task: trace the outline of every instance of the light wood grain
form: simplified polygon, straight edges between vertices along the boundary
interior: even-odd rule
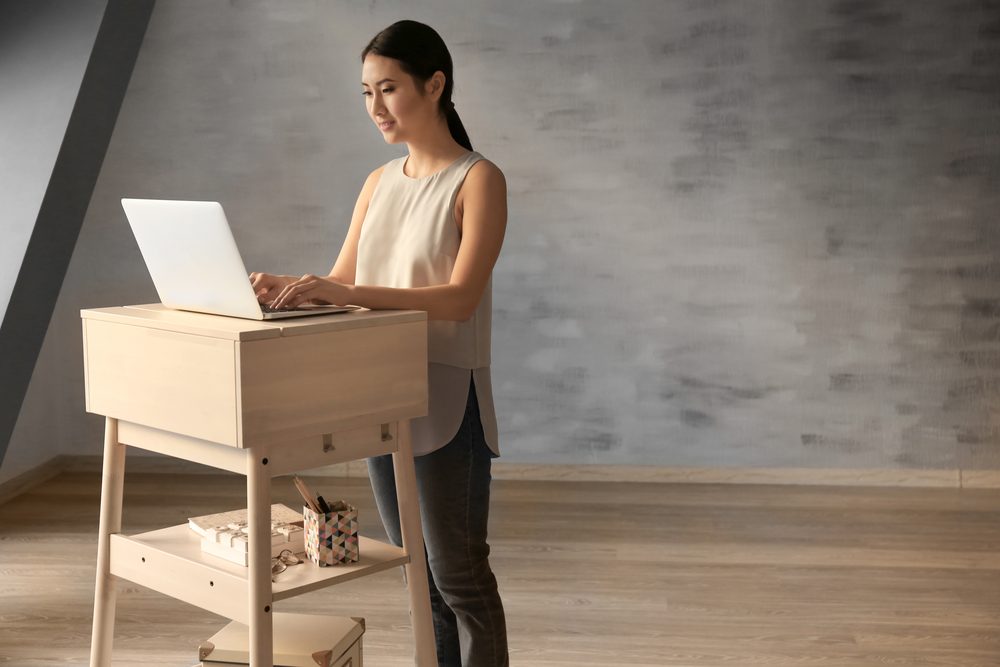
[[[345,420],[363,415],[367,424],[385,423],[389,413],[409,417],[427,414],[426,322],[405,322],[395,325],[279,338],[240,344],[238,349],[241,383],[242,446],[249,447],[279,442],[342,428]]]
[[[995,667],[1000,661],[1000,492],[989,490],[494,481],[490,530],[491,556],[507,612],[512,662],[519,667],[639,666],[648,667],[886,667]],[[0,663],[28,667],[87,664],[101,474],[66,472],[0,507]],[[198,644],[226,624],[228,620],[132,584],[120,583],[113,665],[189,666],[196,662]],[[396,570],[275,603],[279,611],[366,617],[365,663],[382,667],[413,665],[407,592]],[[240,507],[245,499],[245,478],[233,474],[165,475],[135,472],[133,455],[127,464],[123,529],[131,534],[183,522],[187,516]],[[385,540],[367,480],[307,477],[314,491],[358,505],[363,535]],[[288,477],[273,481],[272,500],[295,506],[300,501]]]
[[[1000,471],[994,470],[963,470],[961,473],[961,487],[973,489],[975,488],[990,489],[1000,488]]]
[[[121,530],[122,516],[123,483],[127,448],[119,443],[116,419],[108,417],[105,422],[104,459],[98,533],[97,558],[95,573],[95,588],[90,663],[96,667],[109,664],[112,651],[117,594],[116,584],[111,575],[111,555],[110,538]]]
[[[580,464],[549,464],[497,463],[494,477],[498,479],[569,481],[595,481],[618,482],[726,484],[788,484],[856,486],[949,487],[960,487],[961,471],[950,469],[843,469],[723,467],[698,467]],[[1000,475],[996,475],[994,487],[1000,487]]]
[[[254,452],[247,452],[246,496],[249,522],[248,566],[249,626],[250,631],[249,660],[251,666],[261,665],[271,667],[273,658],[272,651],[273,603],[270,564],[271,553],[270,534],[271,479],[269,471]]]
[[[436,651],[435,637],[431,613],[427,567],[419,505],[403,500],[418,498],[409,422],[398,423],[397,433],[398,449],[392,456],[402,543],[404,551],[409,555],[409,561],[403,566],[408,584],[410,616],[412,620],[415,648],[415,667],[436,667],[438,663]]]
[[[87,411],[205,440],[235,446],[238,440],[235,387],[237,381],[234,342],[217,338],[119,324],[85,318],[87,370],[85,381],[88,396]]]
[[[395,423],[385,425],[375,424],[317,435],[293,441],[284,441],[254,448],[255,457],[267,457],[271,477],[311,469],[327,468],[332,471],[343,470],[346,477],[347,463],[357,463],[358,459],[392,453],[396,448],[395,438],[383,438],[379,435],[384,427],[394,433]],[[203,466],[246,475],[248,458],[243,450],[128,422],[119,422],[119,435],[120,441],[167,457],[146,457],[153,471],[164,472],[170,470],[193,473],[208,472]],[[85,469],[97,463],[80,460],[62,460],[67,469]]]
[[[426,313],[408,311],[347,317],[333,316],[269,328],[257,323],[140,307],[82,311],[88,411],[107,415],[108,433],[105,446],[91,667],[106,667],[111,663],[118,581],[137,583],[249,626],[249,661],[252,667],[269,667],[272,663],[272,623],[274,611],[269,523],[272,476],[391,452],[397,462],[397,478],[409,480],[399,490],[400,513],[409,529],[405,567],[417,566],[410,579],[415,589],[411,607],[419,665],[436,664],[411,452],[406,448],[401,464],[389,417],[416,417],[427,413]],[[119,444],[118,422],[125,424],[124,443],[245,475],[249,529],[248,568],[244,578],[202,562],[200,550],[191,558],[173,548],[179,541],[161,531],[150,531],[132,539],[121,533],[124,445]],[[377,572],[363,556],[354,576]],[[317,587],[339,582],[327,576],[314,582]],[[241,448],[242,462],[225,448]]]
[[[83,310],[86,408],[89,412],[173,434],[239,448],[260,447],[342,430],[421,416],[427,412],[426,314],[418,311],[354,312],[273,324],[176,311],[137,307]],[[125,434],[131,438],[138,433],[133,429]]]
[[[81,310],[82,318],[170,331],[174,331],[235,341],[248,341],[294,335],[306,335],[323,332],[338,331],[400,323],[426,321],[426,313],[419,311],[390,310],[372,311],[363,309],[346,313],[267,321],[258,321],[235,318],[221,318],[214,315],[174,310],[157,303]]]
[[[112,535],[112,573],[122,578],[242,623],[248,624],[248,568],[202,553],[198,536],[184,524],[133,535]],[[362,537],[360,541],[361,560],[357,563],[325,568],[314,567],[290,568],[272,585],[268,580],[267,593],[275,602],[401,565],[409,561],[405,551],[390,544]]]

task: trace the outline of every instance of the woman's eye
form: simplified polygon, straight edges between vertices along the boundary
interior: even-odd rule
[[[367,96],[371,94],[371,93],[367,91],[363,91],[362,94],[363,96]]]
[[[383,93],[388,93],[393,91],[395,89],[391,88],[387,88],[382,90]]]

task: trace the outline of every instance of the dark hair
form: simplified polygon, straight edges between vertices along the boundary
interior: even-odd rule
[[[399,61],[401,68],[415,80],[419,87],[426,83],[436,71],[442,71],[445,77],[445,86],[439,101],[439,108],[446,118],[450,132],[455,141],[471,151],[471,142],[452,101],[454,84],[452,59],[444,41],[436,31],[428,25],[412,20],[401,20],[380,31],[368,44],[361,53],[362,63],[370,53]]]

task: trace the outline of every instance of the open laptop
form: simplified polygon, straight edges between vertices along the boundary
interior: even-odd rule
[[[258,302],[222,207],[218,202],[139,199],[124,198],[121,202],[161,302],[167,308],[260,320],[344,312],[358,309],[354,306],[304,305],[292,309],[273,310]]]

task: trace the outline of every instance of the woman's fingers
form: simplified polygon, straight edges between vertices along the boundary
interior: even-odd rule
[[[304,295],[315,287],[317,283],[316,277],[311,275],[307,275],[302,278],[284,287],[272,304],[274,308],[289,307],[295,307],[305,300]]]
[[[281,277],[270,274],[258,272],[253,272],[248,275],[255,294],[259,302],[264,303],[272,301],[277,294],[282,283]]]
[[[263,274],[256,272],[249,273],[249,280],[256,296],[258,301],[262,303],[266,301],[268,292],[270,291],[268,287],[264,285]]]

